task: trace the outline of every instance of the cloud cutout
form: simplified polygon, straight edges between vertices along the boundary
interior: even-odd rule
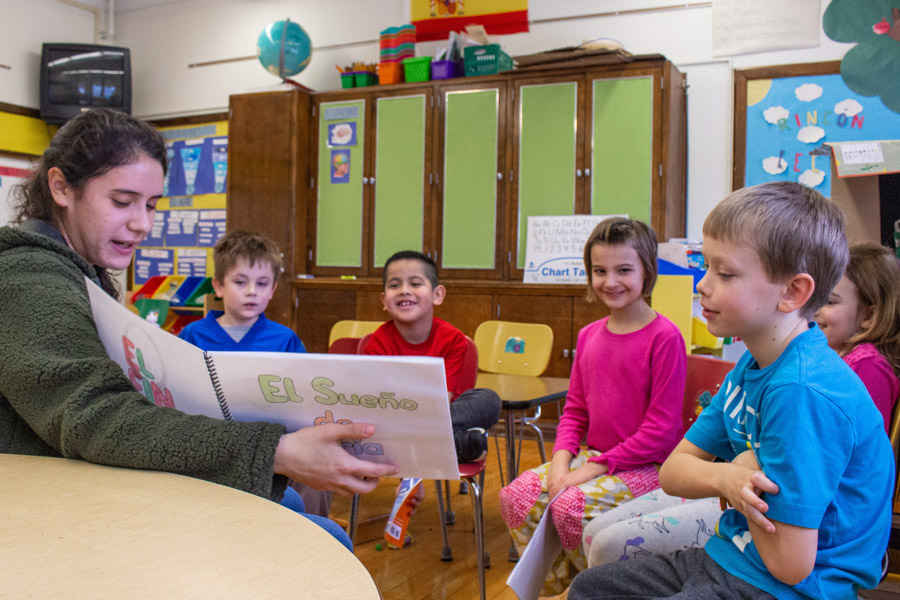
[[[824,181],[825,173],[823,170],[811,170],[806,170],[798,177],[798,182],[809,187],[815,187],[819,185]]]
[[[763,114],[766,121],[771,124],[777,124],[780,120],[789,118],[790,112],[782,106],[772,106],[764,111]]]
[[[816,84],[809,83],[798,86],[795,90],[795,95],[799,101],[809,102],[822,96],[823,88]]]
[[[783,158],[776,156],[766,157],[762,162],[763,170],[767,173],[774,175],[782,174],[787,168],[788,164]]]
[[[797,136],[798,140],[804,143],[811,144],[819,141],[825,136],[825,132],[823,128],[816,126],[807,126],[800,129]]]
[[[857,101],[853,99],[846,99],[835,105],[834,113],[841,114],[852,117],[862,112],[863,106]]]

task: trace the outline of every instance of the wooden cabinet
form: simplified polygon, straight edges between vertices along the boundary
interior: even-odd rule
[[[307,272],[306,248],[307,244],[307,206],[309,194],[305,184],[310,163],[308,147],[310,95],[299,91],[250,94],[231,96],[229,110],[229,170],[226,201],[228,231],[239,229],[263,232],[274,240],[282,251],[284,273],[265,314],[275,322],[289,323],[292,312],[289,282],[296,273]]]
[[[340,319],[385,319],[381,303],[381,265],[394,250],[418,249],[435,258],[448,295],[436,313],[471,336],[479,323],[495,318],[548,323],[556,334],[548,375],[568,376],[579,328],[607,314],[603,305],[586,303],[583,286],[522,285],[527,216],[624,213],[650,221],[661,240],[685,235],[686,110],[683,75],[663,57],[652,55],[621,64],[537,71],[516,70],[491,76],[310,93],[301,90],[231,96],[228,227],[257,229],[271,235],[284,250],[286,275],[268,312],[271,319],[291,324],[311,351],[326,352],[330,327]],[[299,279],[296,275],[313,273],[316,279]],[[348,170],[336,168],[347,160]]]
[[[435,136],[435,145],[438,155],[434,174],[437,217],[433,226],[436,243],[436,260],[441,278],[488,279],[503,279],[506,273],[505,233],[507,226],[506,220],[507,174],[508,102],[506,81],[480,78],[477,82],[439,85],[437,90],[438,126]]]
[[[433,91],[431,87],[404,88],[381,91],[376,87],[369,91],[356,90],[352,93],[323,93],[314,95],[315,136],[313,142],[313,153],[316,161],[315,176],[311,181],[315,201],[308,206],[312,240],[311,271],[317,275],[378,275],[386,259],[397,250],[408,248],[431,253],[433,245],[431,226],[433,220],[431,194],[432,165]]]
[[[527,239],[528,216],[584,214],[625,214],[649,223],[663,240],[684,235],[685,117],[683,77],[667,60],[651,64],[638,63],[574,73],[531,75],[521,74],[512,80],[513,127],[510,177],[512,181],[511,202],[512,226],[510,231],[512,259],[511,279],[522,279]]]

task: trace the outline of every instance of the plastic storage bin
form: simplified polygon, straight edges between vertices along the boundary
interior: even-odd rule
[[[375,85],[377,80],[375,74],[370,72],[364,71],[354,72],[354,87],[365,87]]]
[[[402,60],[403,66],[405,82],[420,82],[430,80],[431,76],[430,69],[431,57],[427,56],[422,57],[408,58]]]
[[[343,72],[340,74],[341,78],[341,87],[345,89],[354,87],[354,79],[355,73],[351,72]]]
[[[446,79],[465,76],[465,68],[464,61],[455,61],[445,60],[443,61],[433,61],[431,64],[431,76],[433,80]]]
[[[465,76],[487,75],[509,70],[513,69],[513,62],[511,57],[500,49],[499,44],[491,44],[483,46],[468,46],[464,48]]]
[[[378,72],[379,83],[383,85],[399,83],[404,83],[404,74],[403,65],[399,62],[380,62]]]

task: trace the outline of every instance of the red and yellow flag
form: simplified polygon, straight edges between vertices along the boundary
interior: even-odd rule
[[[411,12],[411,19],[416,28],[416,41],[442,40],[447,38],[450,31],[464,31],[467,25],[475,24],[482,25],[489,35],[508,34],[528,31],[528,23],[527,0],[410,0]]]

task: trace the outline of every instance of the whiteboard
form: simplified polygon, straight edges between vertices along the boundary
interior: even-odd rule
[[[11,191],[14,186],[22,180],[21,176],[21,171],[31,169],[32,164],[28,160],[12,158],[0,156],[0,225],[7,225],[13,219],[12,196]]]

